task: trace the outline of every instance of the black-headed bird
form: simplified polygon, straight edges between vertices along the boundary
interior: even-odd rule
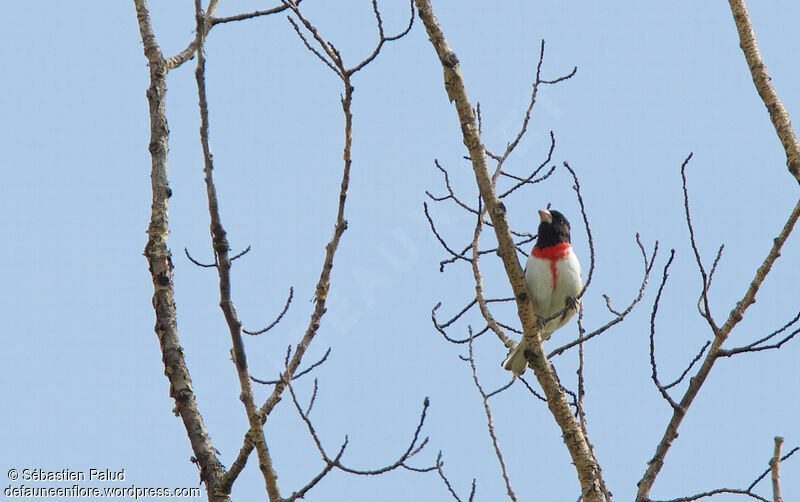
[[[565,325],[576,313],[578,305],[577,297],[582,289],[581,271],[580,264],[570,245],[570,227],[568,221],[559,211],[539,210],[540,221],[536,243],[526,263],[525,274],[528,289],[533,301],[535,312],[542,323],[541,337],[543,341],[548,340],[553,332]],[[503,362],[503,367],[517,375],[525,373],[527,362],[521,342],[509,354]],[[563,312],[553,319],[547,320],[560,312]]]

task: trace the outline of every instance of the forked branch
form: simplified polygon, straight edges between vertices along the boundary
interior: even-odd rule
[[[424,24],[430,40],[443,68],[445,89],[450,100],[455,103],[461,126],[464,143],[467,147],[482,200],[491,219],[498,242],[498,254],[502,260],[516,299],[518,314],[524,330],[523,342],[532,355],[531,362],[536,376],[546,395],[551,412],[562,431],[564,439],[578,473],[583,497],[586,502],[595,502],[603,499],[598,469],[592,457],[586,438],[572,413],[565,395],[542,348],[540,330],[531,299],[528,294],[524,274],[518,260],[511,232],[508,226],[505,207],[499,200],[495,192],[492,178],[487,167],[486,154],[479,133],[475,114],[468,98],[456,55],[449,46],[433,13],[429,0],[415,0],[419,14]]]
[[[650,500],[649,494],[655,480],[664,464],[665,457],[678,434],[679,427],[688,410],[704,383],[717,359],[723,355],[730,355],[722,347],[733,329],[743,318],[749,306],[755,303],[756,295],[780,254],[782,248],[800,217],[800,201],[798,201],[777,237],[773,239],[773,243],[766,257],[756,271],[755,275],[743,296],[737,303],[722,326],[715,328],[716,324],[709,320],[714,337],[711,345],[700,367],[692,378],[680,402],[673,403],[673,414],[658,445],[654,456],[648,463],[648,468],[638,484],[637,502],[646,502]],[[703,278],[704,294],[707,294],[708,279]],[[685,167],[691,155],[683,162],[682,173],[685,173]],[[698,258],[699,268],[703,277],[703,270]],[[687,225],[692,220],[687,217]]]
[[[204,171],[210,221],[210,229],[219,279],[220,305],[230,332],[233,347],[232,353],[241,390],[240,399],[244,405],[249,424],[248,437],[258,453],[260,469],[264,478],[268,495],[271,502],[278,502],[282,498],[278,489],[277,480],[264,436],[262,419],[254,399],[242,334],[242,324],[238,317],[231,295],[231,285],[230,272],[232,260],[229,255],[229,245],[219,211],[218,201],[213,173],[214,166],[209,141],[209,122],[205,80],[205,60],[204,47],[207,19],[201,9],[200,0],[195,0],[197,24],[197,67],[195,72],[201,120],[200,136],[204,159]]]

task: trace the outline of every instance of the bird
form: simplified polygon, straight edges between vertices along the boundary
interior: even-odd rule
[[[579,303],[578,296],[582,289],[581,269],[579,261],[571,246],[569,223],[561,212],[554,210],[542,209],[538,211],[540,219],[536,244],[527,260],[525,268],[525,276],[529,293],[533,301],[535,312],[539,319],[541,330],[541,340],[548,340],[555,331],[565,325],[576,313]],[[527,360],[524,354],[524,347],[521,342],[511,350],[502,364],[503,368],[511,371],[517,376],[522,375],[527,367]],[[546,320],[562,311],[561,315],[551,320]]]

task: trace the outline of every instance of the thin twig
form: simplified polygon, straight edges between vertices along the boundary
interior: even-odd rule
[[[728,349],[722,349],[718,352],[720,357],[730,357],[737,354],[749,352],[756,352],[765,350],[778,349],[785,343],[794,338],[800,331],[800,329],[796,329],[782,339],[775,343],[766,345],[760,345],[770,340],[779,334],[783,332],[800,320],[800,311],[796,316],[782,327],[774,331],[768,335],[745,346]]]
[[[483,389],[478,378],[477,371],[474,359],[472,337],[470,337],[468,361],[471,367],[474,383],[481,396],[487,420],[487,426],[493,445],[495,453],[500,465],[502,474],[506,487],[509,498],[514,502],[518,500],[511,485],[503,457],[494,429],[493,419],[489,403],[489,397]]]
[[[437,459],[436,464],[436,468],[437,472],[451,495],[457,502],[463,502],[457,494],[453,488],[449,480],[444,473],[443,469],[442,454],[440,450]],[[474,498],[476,490],[476,480],[477,479],[473,478],[471,491],[467,502],[472,502]]]
[[[598,502],[602,500],[597,467],[590,454],[588,443],[571,411],[568,401],[543,350],[541,342],[541,331],[524,274],[519,262],[507,219],[506,209],[497,196],[494,185],[499,169],[491,176],[487,164],[486,151],[479,134],[474,110],[468,97],[456,54],[451,49],[434,14],[429,0],[415,0],[418,12],[443,69],[444,85],[449,100],[455,104],[464,144],[468,149],[477,185],[486,210],[492,222],[498,245],[498,254],[502,261],[517,304],[517,312],[525,333],[522,340],[524,347],[531,355],[529,362],[548,400],[548,406],[561,431],[581,485],[581,490],[587,502]]]
[[[623,321],[638,303],[642,300],[658,250],[658,242],[656,241],[651,257],[648,259],[647,254],[641,241],[638,232],[636,235],[636,241],[642,255],[644,263],[644,270],[642,282],[637,295],[631,302],[626,309],[621,312],[617,313],[610,309],[617,317],[616,317],[604,325],[583,336],[564,345],[552,351],[548,354],[549,358],[559,355],[576,346],[580,343],[584,342],[598,336],[609,329],[613,326]],[[607,299],[607,303],[611,301]]]
[[[771,467],[767,469],[754,480],[748,488],[747,491],[751,491],[755,486],[757,484],[763,479],[771,472]],[[788,453],[779,459],[781,463],[786,460],[799,450],[800,452],[800,447],[795,447]]]
[[[538,183],[548,178],[555,171],[555,166],[553,166],[541,177],[534,179],[539,172],[551,161],[555,146],[555,138],[552,130],[550,133],[551,144],[546,159],[533,170],[529,176],[521,178],[502,171],[501,175],[517,180],[519,182],[498,196],[501,199],[506,197],[521,187],[527,184],[533,184]]]
[[[321,359],[318,360],[302,371],[296,372],[292,375],[291,380],[292,381],[296,380],[312,371],[314,369],[318,367],[326,361],[331,352],[331,348],[328,349]],[[256,378],[251,375],[250,378],[254,382],[265,385],[276,385],[284,381],[289,377],[283,372],[277,380],[265,380]]]
[[[661,384],[659,380],[655,354],[655,321],[662,293],[667,281],[669,268],[673,261],[675,254],[674,248],[670,253],[670,257],[664,267],[662,278],[653,306],[650,318],[650,352],[651,378],[664,399],[677,411],[679,406],[672,398],[667,391],[667,388]]]
[[[288,310],[288,309],[293,298],[293,287],[290,287],[289,295],[282,310],[273,322],[266,327],[260,330],[254,331],[249,331],[245,329],[241,330],[245,333],[249,335],[254,336],[262,334],[270,330],[279,323]]]
[[[262,10],[225,17],[212,17],[210,23],[212,27],[220,24],[245,20],[261,17],[282,12],[289,7],[285,5],[281,5],[267,10]],[[303,1],[301,0],[297,0],[296,3],[298,5]]]
[[[469,206],[460,200],[456,195],[450,183],[448,171],[441,166],[438,159],[434,159],[434,164],[437,168],[443,174],[446,188],[448,192],[448,196],[438,197],[434,197],[431,193],[426,191],[426,193],[433,201],[442,201],[450,199],[464,209],[474,214],[477,214],[477,210]]]
[[[186,257],[195,265],[199,267],[206,268],[213,268],[217,266],[217,263],[207,264],[202,263],[196,260],[192,257],[188,251],[189,250],[185,247],[184,249]]]
[[[441,301],[433,307],[431,314],[432,323],[433,323],[436,330],[448,341],[455,344],[461,344],[469,342],[469,337],[462,339],[456,339],[449,336],[445,330],[446,326],[453,322],[463,314],[466,310],[462,310],[462,314],[459,314],[444,325],[439,324],[436,318],[436,312],[441,306]],[[475,334],[474,339],[489,331],[488,325],[479,332]],[[478,303],[474,300],[467,306],[470,307]]]
[[[423,407],[418,424],[408,447],[394,463],[378,468],[370,470],[362,470],[350,468],[342,464],[339,458],[331,459],[326,452],[318,435],[308,415],[302,408],[291,384],[287,384],[287,386],[296,409],[301,418],[306,425],[311,436],[317,447],[323,460],[327,464],[331,464],[338,469],[353,474],[370,476],[382,474],[403,467],[419,472],[427,472],[437,469],[435,465],[430,467],[422,468],[415,468],[404,465],[406,462],[422,450],[428,444],[428,438],[425,438],[420,442],[419,436],[426,417],[427,410],[430,404],[429,399],[426,397],[423,403]],[[347,441],[347,437],[345,437],[345,444]]]
[[[647,470],[638,484],[638,490],[636,502],[645,502],[649,500],[649,492],[664,463],[665,457],[678,434],[678,430],[686,413],[705,381],[718,357],[723,344],[733,329],[743,318],[747,309],[755,302],[755,297],[757,293],[778,257],[783,246],[800,216],[800,201],[798,201],[780,232],[773,242],[771,249],[757,270],[754,277],[742,298],[731,311],[725,323],[716,331],[712,344],[695,376],[690,379],[688,387],[677,408],[674,408],[673,414],[657,447],[654,457],[649,461]]]
[[[702,348],[689,365],[676,380],[669,384],[664,386],[665,390],[669,389],[679,384],[686,376],[691,369],[702,357],[706,349],[711,345],[711,341],[706,341]]]
[[[247,248],[230,258],[231,263],[232,262],[242,257],[248,253],[251,249],[251,245],[248,245]]]
[[[590,257],[590,265],[586,280],[581,291],[575,299],[580,299],[588,288],[592,280],[595,267],[595,259],[594,242],[585,207],[581,191],[580,183],[576,173],[566,161],[562,164],[571,174],[575,183],[573,187],[578,201],[587,236],[587,240],[589,245]]]
[[[384,33],[381,15],[378,8],[377,0],[373,0],[373,9],[379,32],[379,42],[371,54],[354,67],[346,71],[351,75],[362,69],[377,57],[385,42],[395,41],[405,36],[412,28],[415,17],[415,13],[413,0],[410,1],[410,12],[409,21],[407,27],[396,35],[387,37]]]
[[[687,226],[689,231],[690,242],[702,280],[702,287],[698,303],[698,309],[702,317],[706,319],[713,332],[716,334],[719,329],[711,313],[708,298],[708,292],[710,284],[710,279],[706,272],[702,262],[695,238],[695,234],[690,211],[686,174],[686,168],[694,153],[690,153],[681,165],[681,175],[684,200],[684,206]],[[712,269],[713,270],[718,262],[722,251],[722,247],[720,247]],[[701,301],[703,306],[700,308]]]
[[[431,230],[434,234],[444,249],[455,259],[459,259],[464,260],[469,262],[471,260],[462,253],[457,253],[450,248],[445,241],[441,236],[436,229],[435,225],[429,213],[427,203],[423,202],[424,213],[429,223]],[[440,271],[442,273],[444,265],[440,265]]]
[[[786,455],[779,458],[779,449],[778,440],[783,438],[776,438],[776,452],[770,461],[770,468],[767,469],[760,475],[745,489],[721,488],[704,492],[689,496],[682,497],[661,501],[652,500],[649,502],[689,502],[703,498],[721,494],[729,494],[744,495],[762,502],[775,502],[779,500],[778,498],[768,499],[756,494],[752,491],[759,482],[772,472],[774,472],[773,467],[784,461],[797,451],[800,450],[800,447],[796,447]]]

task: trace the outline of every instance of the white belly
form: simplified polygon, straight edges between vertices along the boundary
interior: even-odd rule
[[[551,260],[530,256],[527,262],[525,272],[529,290],[532,295],[536,313],[539,317],[547,318],[552,316],[564,308],[567,298],[576,298],[582,288],[580,264],[571,249],[566,258],[555,262],[555,271],[553,269]],[[565,315],[549,321],[543,330],[542,337],[545,341],[557,329],[563,326],[575,313],[575,309],[570,309]],[[555,284],[553,280],[554,274],[556,279]]]

